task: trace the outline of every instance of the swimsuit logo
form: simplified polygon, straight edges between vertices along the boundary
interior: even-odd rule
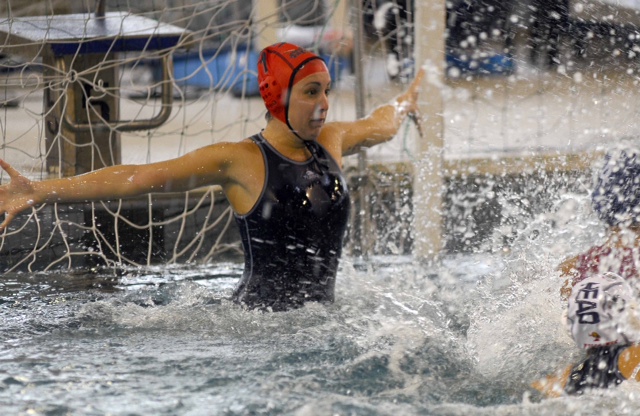
[[[307,170],[303,176],[304,179],[310,181],[317,180],[320,176],[319,174],[313,171],[309,170]]]

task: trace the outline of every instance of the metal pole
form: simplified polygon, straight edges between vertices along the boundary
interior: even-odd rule
[[[443,151],[444,129],[443,115],[444,109],[442,90],[444,83],[445,59],[445,31],[446,9],[444,0],[416,0],[415,39],[415,47],[416,65],[422,65],[426,71],[420,95],[420,111],[424,115],[420,125],[425,136],[417,141],[417,154],[414,179],[414,195],[413,199],[414,215],[413,233],[414,241],[414,258],[429,263],[438,259],[442,248],[442,217],[444,212],[442,205],[443,177]]]
[[[354,59],[355,91],[356,117],[361,118],[365,116],[364,78],[363,61],[363,49],[364,47],[363,12],[361,0],[353,0],[353,10],[355,14],[354,43]],[[363,154],[366,158],[366,153]]]
[[[278,13],[278,1],[274,0],[254,0],[253,3],[252,22],[254,30],[257,51],[259,51],[270,45],[274,44],[278,41],[277,34],[277,27],[279,18]]]
[[[356,117],[361,118],[365,116],[365,93],[363,60],[364,38],[363,9],[361,0],[352,0],[352,8],[354,15],[354,44],[353,53],[355,84],[355,95]],[[369,254],[369,223],[368,216],[370,211],[369,206],[366,178],[367,178],[367,153],[366,149],[361,149],[358,153],[358,178],[360,182],[358,196],[357,215],[359,228],[360,246],[354,246],[356,254],[360,254],[362,257],[367,258]]]
[[[97,2],[95,14],[95,18],[98,19],[102,19],[105,17],[106,3],[104,0],[97,0]]]

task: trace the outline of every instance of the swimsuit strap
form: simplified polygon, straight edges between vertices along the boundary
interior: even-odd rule
[[[329,166],[326,160],[319,157],[319,146],[318,142],[305,140],[304,144],[311,154],[314,161],[315,161],[321,172],[329,169]]]

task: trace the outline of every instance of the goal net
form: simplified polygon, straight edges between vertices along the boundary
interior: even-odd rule
[[[148,163],[173,158],[214,142],[241,140],[263,129],[265,109],[257,90],[256,62],[260,48],[276,41],[291,41],[320,53],[327,62],[334,82],[329,120],[351,120],[385,102],[403,90],[416,68],[414,49],[431,47],[415,36],[417,10],[426,0],[255,0],[103,1],[7,0],[0,4],[0,156],[33,181],[78,174],[108,165]],[[449,250],[494,249],[496,231],[508,239],[535,209],[510,196],[525,189],[549,207],[547,191],[571,188],[566,173],[586,170],[591,159],[578,157],[605,142],[637,135],[637,67],[640,35],[635,27],[635,4],[589,0],[565,2],[487,0],[482,2],[446,1],[446,54],[442,113],[424,116],[444,118],[445,238]],[[18,216],[0,236],[0,272],[218,261],[239,256],[241,249],[231,211],[217,187],[180,194],[156,194],[124,200],[38,206]],[[411,249],[412,194],[411,180],[416,131],[407,123],[392,142],[368,151],[363,169],[363,154],[347,159],[345,168],[357,197],[349,239],[351,253],[407,254]],[[622,21],[607,19],[608,7],[614,7]],[[9,182],[8,174],[2,172],[0,182]],[[535,173],[540,182],[531,182],[530,175]]]
[[[37,2],[11,0],[0,5],[0,138],[0,156],[32,181],[79,174],[107,165],[147,163],[176,157],[197,148],[220,141],[238,141],[260,131],[265,126],[265,110],[257,89],[257,58],[260,47],[283,38],[319,52],[327,62],[336,81],[349,77],[351,38],[347,10],[341,2],[315,1],[258,2],[221,0],[72,2],[52,0]],[[212,187],[181,194],[156,194],[124,200],[38,206],[16,218],[0,238],[0,270],[9,271],[102,266],[200,262],[238,257],[241,249],[231,212],[218,188]],[[353,119],[352,93],[337,93],[332,119]],[[0,179],[5,184],[10,178],[2,172]]]

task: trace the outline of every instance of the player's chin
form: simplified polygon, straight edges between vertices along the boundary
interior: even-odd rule
[[[308,136],[313,139],[316,139],[319,135],[324,125],[324,121],[312,121],[309,125],[308,132]]]
[[[305,133],[299,136],[305,139],[303,140],[314,141],[319,137],[321,129],[309,129],[304,132]]]

